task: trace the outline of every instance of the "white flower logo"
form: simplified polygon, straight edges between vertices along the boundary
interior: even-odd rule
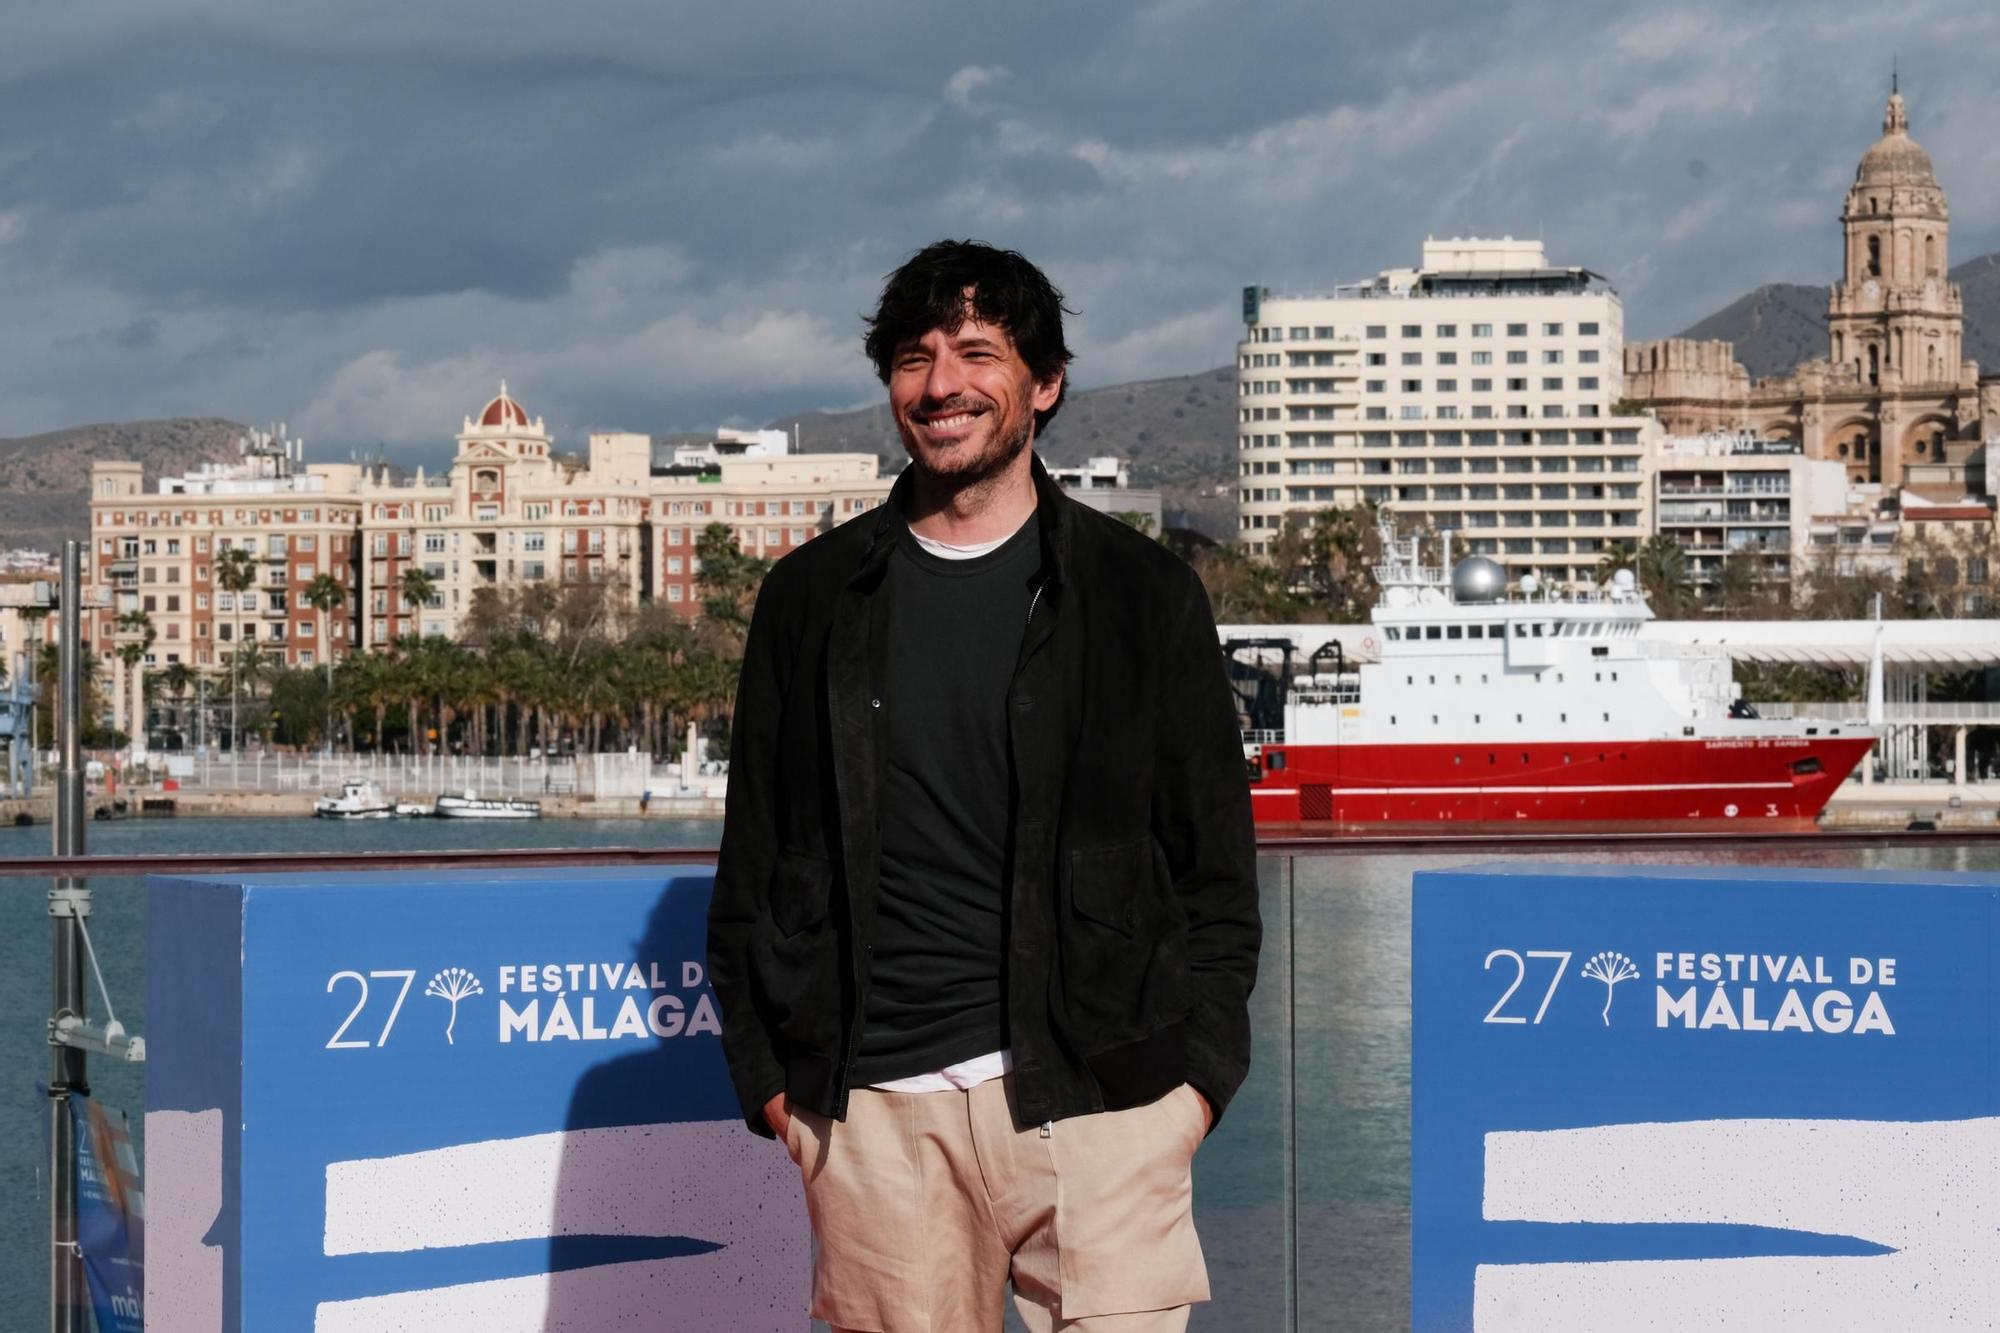
[[[475,975],[463,968],[452,967],[442,970],[431,979],[426,988],[425,995],[447,1000],[452,1008],[446,1031],[448,1044],[454,1044],[453,1033],[458,1005],[462,999],[483,993],[483,987]]]
[[[1607,998],[1602,1014],[1604,1025],[1610,1025],[1608,1016],[1612,1003],[1614,987],[1621,982],[1637,978],[1641,974],[1629,958],[1621,953],[1610,951],[1597,953],[1586,964],[1582,970],[1581,976],[1601,981],[1607,988]]]

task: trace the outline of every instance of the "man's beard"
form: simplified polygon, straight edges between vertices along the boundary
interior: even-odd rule
[[[984,451],[957,466],[942,470],[929,466],[919,451],[906,446],[912,461],[930,482],[954,493],[979,488],[1005,472],[1028,446],[1033,436],[1033,415],[1024,414],[1017,428],[1005,435],[996,434]]]

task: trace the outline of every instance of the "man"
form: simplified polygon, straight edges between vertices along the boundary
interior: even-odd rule
[[[1157,1333],[1182,1329],[1208,1284],[1191,1217],[1190,1158],[1248,1071],[1248,1004],[1260,938],[1248,797],[1234,710],[1207,601],[1190,568],[1143,535],[1064,496],[1030,448],[1063,401],[1067,361],[1060,293],[1021,255],[969,242],[939,242],[890,275],[865,340],[911,461],[884,505],[787,556],[767,576],[752,619],[734,720],[729,798],[710,921],[710,968],[735,1087],[752,1130],[781,1137],[800,1168],[817,1241],[811,1313],[839,1329],[897,1333],[999,1330],[1004,1285],[1034,1333]]]

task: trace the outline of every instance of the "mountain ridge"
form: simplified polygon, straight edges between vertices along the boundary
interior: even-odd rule
[[[1787,374],[1802,361],[1828,354],[1828,334],[1825,317],[1828,287],[1775,282],[1758,287],[1673,336],[1684,338],[1725,340],[1734,343],[1738,360],[1755,379]],[[2000,251],[1969,259],[1952,268],[1946,276],[1961,286],[1964,312],[1964,354],[1988,373],[2000,372]]]
[[[236,457],[235,442],[248,428],[226,419],[205,417],[89,424],[21,437],[0,439],[0,550],[20,547],[56,552],[64,539],[89,537],[89,472],[91,463],[102,461],[140,462],[148,490],[161,476]]]

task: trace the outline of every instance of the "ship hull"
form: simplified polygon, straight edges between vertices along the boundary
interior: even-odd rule
[[[1560,828],[1652,831],[1724,828],[1778,832],[1812,828],[1824,806],[1874,742],[1866,734],[1829,737],[1775,737],[1586,742],[1410,745],[1270,745],[1262,748],[1262,772],[1251,787],[1253,812],[1260,828],[1389,832],[1431,829],[1469,832]]]

